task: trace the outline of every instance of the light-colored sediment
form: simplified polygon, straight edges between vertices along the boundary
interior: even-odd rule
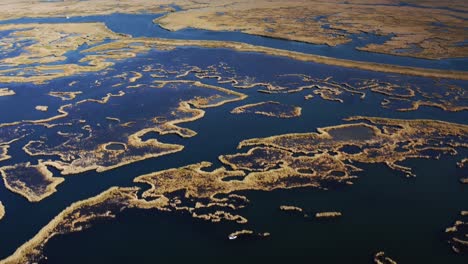
[[[114,121],[119,123],[122,121],[118,118],[114,117],[106,117],[107,120]]]
[[[262,102],[240,106],[233,109],[230,113],[237,114],[252,113],[271,117],[286,118],[290,118],[299,117],[301,114],[302,108],[300,107],[287,105],[272,101]]]
[[[397,262],[386,255],[386,253],[382,251],[376,253],[374,257],[374,263],[377,264],[397,264]]]
[[[250,230],[242,229],[244,230],[239,230],[234,232],[229,235],[229,238],[233,238],[234,239],[239,237],[240,236],[244,236],[253,235],[254,233],[254,231]]]
[[[464,168],[468,166],[468,158],[464,158],[459,162],[458,161],[457,166],[460,168]]]
[[[0,161],[2,161],[10,159],[11,157],[12,156],[8,155],[8,150],[10,146],[6,144],[1,144],[0,147]]]
[[[192,212],[191,216],[194,218],[201,219],[206,221],[210,221],[213,223],[218,223],[224,221],[231,221],[235,222],[239,224],[244,224],[248,222],[246,218],[242,216],[229,213],[230,212],[222,211],[219,210],[212,213],[202,213]],[[180,210],[181,210],[185,209],[189,211],[193,211],[191,207],[188,207],[184,208],[176,208]]]
[[[66,101],[75,99],[78,95],[82,94],[82,92],[81,91],[67,92],[56,92],[52,91],[52,92],[47,93],[51,96],[60,98],[62,101]]]
[[[468,215],[468,211],[461,211],[459,215],[460,219],[456,220],[452,226],[445,228],[445,232],[448,238],[448,241],[452,248],[453,252],[460,254],[464,254],[468,253],[468,232],[467,234],[468,226],[468,220],[467,222]]]
[[[11,90],[8,88],[0,88],[0,97],[5,96],[11,96],[17,94],[12,90]]]
[[[299,207],[296,206],[282,205],[280,206],[280,210],[285,211],[290,211],[303,212],[303,209]]]
[[[23,124],[45,124],[43,125],[47,127],[47,123],[58,120],[64,118],[68,116],[68,114],[67,110],[73,105],[70,104],[66,104],[68,105],[63,105],[57,110],[58,114],[47,118],[34,120],[25,120],[17,121],[9,123],[0,123],[0,129],[3,128],[15,126]]]
[[[0,220],[2,220],[4,218],[5,214],[5,208],[1,201],[0,202]]]
[[[11,157],[8,153],[11,144],[27,136],[30,132],[27,130],[22,130],[18,128],[7,131],[3,131],[2,137],[1,135],[0,138],[0,162],[2,161],[9,160]],[[20,135],[19,131],[21,131]]]
[[[40,111],[44,112],[48,111],[48,106],[40,105],[38,105],[34,108],[38,111]]]
[[[132,71],[132,72],[134,76],[130,78],[129,77],[129,82],[132,83],[136,82],[138,79],[142,78],[143,75],[142,74],[138,72]]]
[[[341,217],[342,215],[342,213],[340,212],[319,212],[315,214],[315,217],[318,218],[334,218]]]
[[[468,165],[468,158],[463,158],[461,161],[457,162],[457,166],[460,168],[466,168]],[[468,184],[468,177],[462,177],[464,178],[460,178],[460,182],[463,184]]]

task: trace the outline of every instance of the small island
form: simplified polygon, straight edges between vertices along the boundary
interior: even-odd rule
[[[461,211],[459,215],[459,219],[456,220],[452,226],[445,228],[445,232],[447,236],[448,242],[451,246],[452,250],[456,253],[466,254],[468,251],[468,235],[467,233],[468,221],[466,220],[468,216],[468,211]]]
[[[254,232],[251,230],[239,230],[241,231],[237,231],[232,233],[227,237],[231,240],[234,240],[241,236],[245,236],[252,235]]]
[[[5,209],[1,201],[0,202],[0,220],[2,220],[5,215]]]
[[[397,264],[397,262],[392,259],[391,258],[386,256],[385,252],[381,251],[377,253],[376,253],[374,257],[374,263],[379,264]]]
[[[341,217],[342,215],[342,213],[340,212],[319,212],[315,214],[315,217],[318,218],[332,218]]]
[[[253,104],[249,104],[238,107],[233,109],[230,113],[237,114],[255,114],[267,116],[271,117],[284,118],[292,118],[301,116],[301,111],[302,111],[301,107],[294,106],[282,104],[278,102],[272,101],[268,101],[266,102],[262,102]]]
[[[48,93],[50,96],[60,98],[62,101],[66,101],[75,99],[77,95],[82,94],[82,92],[81,91],[65,92],[60,92],[54,91],[56,92],[50,92]]]
[[[281,207],[280,205],[280,210],[283,211],[288,211],[303,212],[303,209],[299,207],[294,206],[282,205]]]
[[[36,110],[44,112],[48,111],[48,106],[39,105],[35,107]]]
[[[0,97],[5,96],[11,96],[17,94],[14,91],[7,88],[0,88]]]

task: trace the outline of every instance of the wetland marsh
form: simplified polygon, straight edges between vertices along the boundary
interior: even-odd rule
[[[257,34],[257,29],[237,30],[261,18],[268,25],[262,1],[254,13],[248,3],[240,3],[232,10],[248,8],[245,19],[231,24],[236,15],[223,11],[223,6],[205,6],[189,1],[165,2],[144,14],[133,4],[126,2],[109,14],[104,0],[94,11],[77,3],[69,17],[62,17],[61,3],[51,3],[50,15],[39,12],[24,17],[6,16],[0,24],[0,172],[3,182],[0,192],[0,263],[153,263],[156,258],[164,263],[200,260],[210,263],[222,257],[229,263],[252,260],[334,263],[465,263],[467,255],[466,226],[468,111],[466,44],[442,56],[432,45],[423,45],[419,55],[409,56],[392,51],[399,32],[386,36],[386,29],[363,36],[358,29],[366,23],[330,28],[338,35],[323,40],[328,27],[309,31],[313,38],[299,30],[290,38],[277,28],[268,34]],[[467,13],[454,3],[452,8],[431,10],[456,24],[459,19],[444,16]],[[173,23],[178,16],[192,17],[198,15],[189,28]],[[424,42],[434,32],[426,28],[420,41]],[[298,18],[313,11],[305,10],[290,13]],[[338,23],[335,16],[323,13],[329,23]],[[211,23],[231,23],[229,27],[211,27]],[[417,40],[404,40],[404,48]],[[362,12],[362,3],[356,3],[357,12]],[[299,26],[324,22],[318,19]],[[423,19],[411,22],[421,27]],[[198,24],[203,19],[209,22],[203,27]],[[411,5],[402,8],[423,9]],[[285,12],[278,1],[278,10]]]

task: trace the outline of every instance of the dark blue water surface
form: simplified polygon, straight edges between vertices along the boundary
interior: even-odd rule
[[[451,70],[468,70],[467,58],[432,60],[390,55],[360,51],[354,48],[361,47],[371,43],[380,44],[387,40],[392,36],[382,36],[364,33],[352,35],[352,42],[334,47],[323,45],[318,45],[246,34],[241,32],[226,32],[202,30],[189,28],[173,32],[165,30],[152,22],[155,19],[163,15],[145,14],[122,14],[119,13],[106,16],[99,16],[43,18],[25,18],[0,21],[0,24],[21,23],[65,23],[88,22],[102,22],[115,32],[128,34],[134,37],[151,37],[175,39],[213,40],[230,41],[235,41],[275,48],[301,52],[337,58],[397,65],[438,69]]]

